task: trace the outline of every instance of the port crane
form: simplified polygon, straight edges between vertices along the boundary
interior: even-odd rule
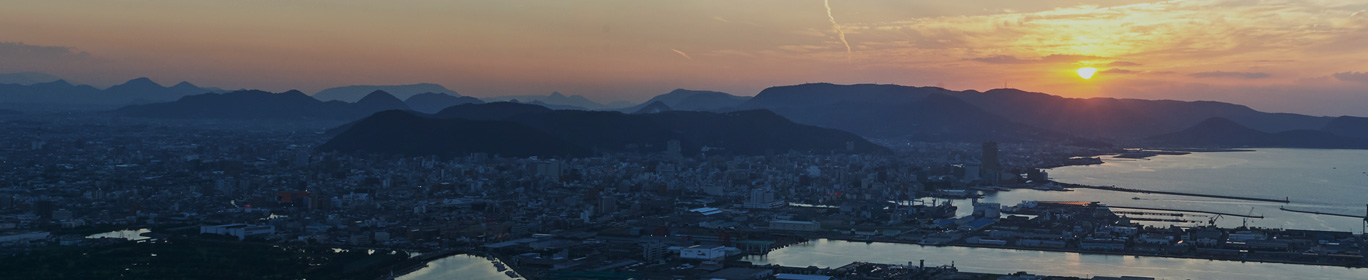
[[[1246,228],[1246,229],[1248,228],[1247,224],[1248,218],[1246,217],[1251,216],[1254,209],[1252,206],[1245,218],[1242,219],[1242,227]]]
[[[1216,214],[1216,215],[1209,219],[1209,225],[1214,227],[1217,220],[1223,217],[1222,215],[1218,214]]]

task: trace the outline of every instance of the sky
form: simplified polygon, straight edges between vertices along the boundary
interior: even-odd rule
[[[1368,116],[1368,0],[1284,1],[1131,1],[985,0],[981,1],[803,0],[596,1],[254,0],[81,0],[47,1],[9,0],[0,11],[0,73],[36,71],[96,86],[107,86],[144,76],[166,85],[186,80],[201,86],[311,92],[344,85],[437,83],[469,96],[544,95],[556,91],[604,102],[619,100],[639,101],[679,88],[755,95],[766,87],[814,82],[895,84],[981,91],[1005,87],[1079,98],[1101,97],[1221,101],[1242,104],[1267,112]],[[1091,79],[1081,79],[1075,71],[1083,66],[1099,69]]]

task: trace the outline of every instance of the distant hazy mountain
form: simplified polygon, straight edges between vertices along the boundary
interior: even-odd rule
[[[357,85],[331,88],[323,90],[313,95],[314,98],[323,101],[339,100],[346,102],[356,102],[368,94],[378,90],[387,92],[400,99],[406,99],[418,94],[427,93],[440,93],[455,96],[462,96],[456,92],[446,88],[441,85],[429,83],[418,83],[420,84],[400,85]]]
[[[1170,146],[1201,147],[1281,147],[1304,148],[1368,148],[1368,140],[1335,135],[1329,132],[1313,130],[1293,130],[1275,133],[1268,133],[1249,128],[1229,119],[1219,118],[1211,118],[1201,122],[1194,126],[1177,132],[1159,135],[1146,138],[1156,144]]]
[[[138,78],[101,90],[87,85],[74,85],[62,80],[28,85],[10,84],[0,84],[0,102],[19,104],[109,105],[120,105],[172,101],[184,96],[214,92],[215,89],[202,88],[186,82],[182,82],[171,87],[164,87],[147,78]]]
[[[700,91],[680,89],[676,89],[668,93],[656,96],[647,101],[635,106],[620,109],[619,111],[628,112],[636,112],[641,110],[645,107],[658,102],[674,110],[695,111],[719,111],[729,109],[738,106],[751,98],[732,95],[727,93],[712,91]]]
[[[484,104],[468,104],[455,106],[431,117],[447,121],[413,121],[424,116],[411,114],[401,117],[386,112],[356,123],[320,148],[326,150],[353,151],[384,151],[407,154],[417,150],[424,154],[451,155],[452,143],[498,143],[487,135],[510,135],[504,129],[519,131],[526,126],[573,145],[552,151],[541,151],[539,155],[585,155],[584,151],[627,152],[659,152],[665,150],[667,141],[680,140],[682,154],[691,155],[700,153],[704,146],[723,149],[708,152],[712,154],[762,154],[769,151],[782,153],[791,150],[825,153],[846,151],[846,143],[852,143],[856,153],[881,153],[889,150],[847,132],[797,124],[768,111],[758,110],[723,113],[689,112],[676,111],[651,114],[627,114],[615,112],[535,109],[526,104],[497,102]],[[507,146],[482,146],[478,149],[456,151],[456,153],[514,151],[519,142],[508,139]],[[432,137],[423,139],[407,140],[378,137],[373,135],[393,135],[397,137]],[[380,129],[387,126],[423,132],[403,132]],[[486,126],[482,122],[496,122],[504,125]],[[416,147],[391,147],[400,143]],[[508,116],[499,121],[491,116]],[[419,125],[402,124],[397,122],[413,122]],[[452,118],[463,115],[471,118]]]
[[[522,103],[526,103],[539,105],[554,109],[583,110],[604,109],[605,105],[593,101],[579,95],[575,95],[567,96],[558,92],[553,92],[547,96],[528,95],[502,96],[483,98],[484,101],[489,102],[517,101]]]
[[[45,83],[54,82],[62,79],[58,77],[44,73],[32,72],[20,72],[16,73],[0,74],[0,84],[7,84],[30,85],[41,83]]]
[[[767,109],[800,123],[845,130],[869,137],[889,137],[914,139],[922,141],[1015,141],[1055,137],[1045,132],[1022,125],[981,109],[953,96],[954,92],[935,87],[910,87],[894,85],[858,85],[805,84],[801,85],[773,87],[764,90],[753,98],[737,107],[741,109]]]
[[[673,111],[672,108],[661,101],[657,101],[646,105],[635,111],[631,114],[644,114],[657,113],[669,111]]]
[[[247,90],[219,94],[215,93],[189,96],[173,102],[126,106],[114,111],[119,114],[130,116],[164,118],[210,118],[233,119],[335,119],[339,120],[358,119],[380,111],[399,109],[406,110],[407,106],[396,98],[382,91],[373,92],[357,103],[349,103],[338,101],[323,102],[295,90],[282,93],[275,93],[253,90]]]
[[[1288,131],[1316,131],[1325,128],[1340,135],[1362,137],[1355,131],[1363,131],[1368,125],[1348,125],[1353,119],[1343,118],[1344,124],[1328,127],[1332,118],[1293,114],[1260,112],[1241,105],[1209,101],[1187,101],[1098,98],[1069,98],[1011,89],[992,90],[987,92],[970,91],[954,91],[933,87],[914,87],[895,85],[855,85],[806,84],[768,88],[737,108],[744,109],[769,109],[797,122],[846,130],[869,137],[908,137],[925,140],[1009,141],[1027,139],[1058,139],[1068,137],[1126,142],[1142,141],[1149,136],[1183,130],[1210,118],[1221,118],[1237,122],[1258,132],[1273,133]],[[1291,133],[1279,137],[1318,137],[1316,133]]]
[[[1208,101],[1187,101],[1098,98],[1066,98],[1042,93],[1026,92],[1013,89],[999,89],[986,92],[967,91],[958,92],[954,95],[986,111],[1003,116],[1016,122],[1054,131],[1082,136],[1125,139],[1138,138],[1181,130],[1213,117],[1225,118],[1264,132],[1276,132],[1300,129],[1320,129],[1331,120],[1327,117],[1317,117],[1293,114],[1260,112],[1241,105]]]
[[[371,112],[377,112],[391,110],[410,110],[409,106],[403,101],[396,97],[384,91],[377,90],[365,96],[353,104],[360,110]]]
[[[1322,130],[1323,131],[1342,136],[1366,139],[1368,139],[1368,118],[1360,117],[1343,116],[1332,119]]]
[[[446,108],[457,105],[475,103],[473,104],[485,103],[482,101],[473,97],[463,96],[456,96],[440,93],[433,93],[429,92],[411,96],[404,101],[409,107],[415,111],[432,114],[440,111]]]

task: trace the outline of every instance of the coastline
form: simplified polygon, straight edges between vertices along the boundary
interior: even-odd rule
[[[1362,264],[1340,264],[1290,260],[1242,259],[1235,257],[1203,256],[1176,254],[1143,254],[1128,252],[1104,251],[1094,251],[1077,249],[1057,248],[1045,248],[1002,245],[971,244],[960,242],[955,242],[947,244],[932,245],[922,244],[905,240],[892,239],[862,240],[839,236],[821,236],[823,237],[811,238],[806,242],[810,242],[822,239],[844,241],[848,242],[885,243],[901,244],[936,247],[954,247],[996,249],[1030,251],[1055,252],[1099,255],[1145,257],[1158,257],[1218,261],[1270,263],[1335,267],[1342,267],[1352,269],[1368,269],[1368,265]],[[762,256],[769,253],[740,255],[742,259],[747,256]]]

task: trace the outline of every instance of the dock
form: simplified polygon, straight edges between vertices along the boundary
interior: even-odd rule
[[[1277,199],[1250,197],[1222,195],[1204,194],[1190,193],[1167,191],[1144,190],[1124,188],[1109,186],[1094,186],[1074,184],[1054,182],[1067,188],[1080,188],[1106,190],[1112,191],[1154,194],[1161,194],[1185,196],[1213,198],[1240,200],[1265,202],[1288,203],[1291,201],[1287,198],[1281,199]]]
[[[1317,211],[1301,210],[1291,209],[1284,207],[1280,207],[1280,210],[1291,212],[1313,214],[1322,215],[1337,216],[1341,217],[1358,218],[1363,218],[1368,217],[1368,215],[1354,215],[1334,213],[1321,212]]]
[[[1168,211],[1177,212],[1200,213],[1217,215],[1238,217],[1247,218],[1265,218],[1261,215],[1257,216],[1243,214],[1227,213],[1215,212],[1211,211],[1195,210],[1174,209],[1160,208],[1148,207],[1126,206],[1122,206],[1106,205],[1110,208],[1129,209],[1147,210]]]

